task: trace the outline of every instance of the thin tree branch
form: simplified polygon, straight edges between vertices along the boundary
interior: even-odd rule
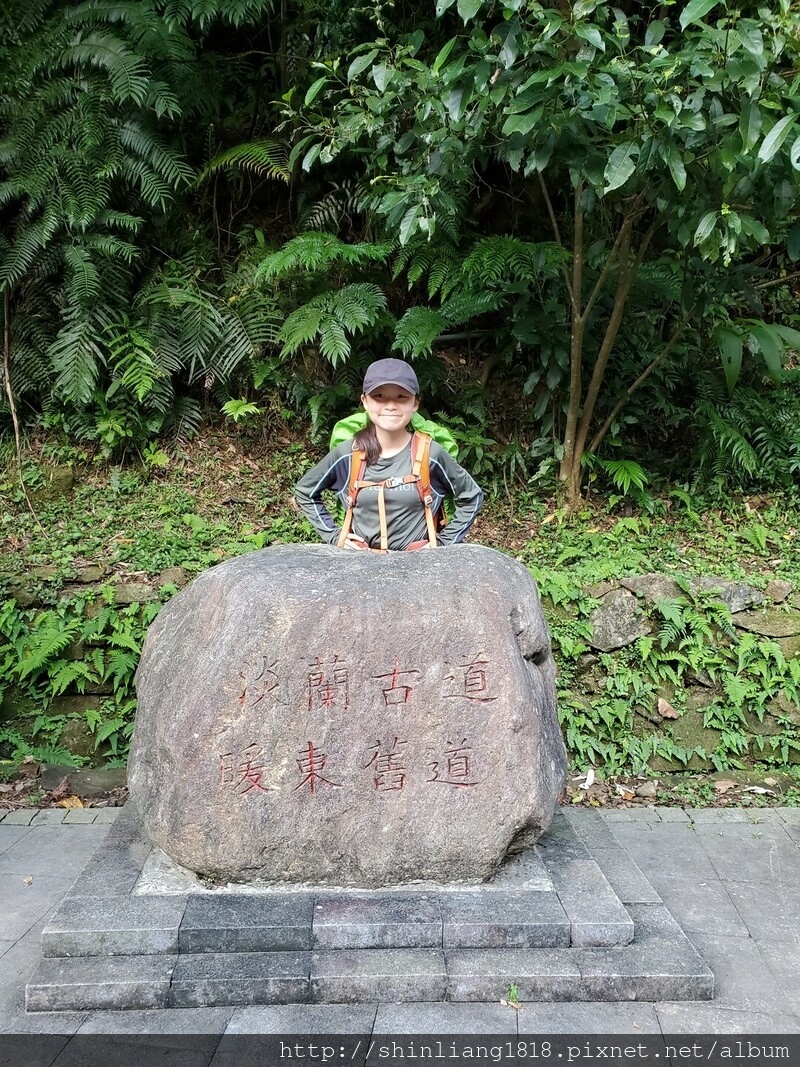
[[[15,440],[15,449],[17,472],[21,489],[28,507],[40,531],[45,535],[45,531],[42,526],[34,509],[24,482],[22,459],[22,449],[20,428],[11,383],[10,361],[11,349],[10,326],[10,288],[7,284],[4,289],[3,302],[4,321],[3,328],[3,353],[4,387],[11,414]]]
[[[538,175],[540,186],[544,197],[554,234],[558,245],[563,249],[563,243],[558,224],[542,173],[540,171]],[[580,315],[580,308],[576,302],[576,297],[565,263],[561,261],[560,266],[574,314]]]
[[[627,216],[622,225],[604,265],[582,314],[582,319],[587,320],[590,313],[604,285],[615,259],[626,229],[630,230],[633,223],[633,216]]]
[[[689,321],[689,316],[685,315],[681,320],[673,332],[669,340],[658,355],[653,359],[647,367],[629,387],[619,400],[588,446],[588,452],[596,453],[606,434],[619,413],[634,393],[639,389],[658,366],[662,364],[671,353],[684,331]]]

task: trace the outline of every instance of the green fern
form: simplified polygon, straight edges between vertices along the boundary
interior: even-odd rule
[[[361,332],[364,328],[375,324],[386,308],[386,298],[379,286],[368,283],[355,283],[334,291],[320,294],[288,316],[278,335],[278,340],[283,342],[282,354],[291,355],[304,345],[316,342],[321,353],[335,366],[350,355],[350,343],[347,336]]]
[[[367,243],[350,244],[341,241],[332,234],[311,231],[301,234],[284,245],[279,251],[271,253],[263,259],[256,271],[255,276],[256,283],[265,284],[282,277],[290,276],[299,272],[324,272],[336,265],[355,267],[376,263],[384,263],[393,246],[389,242],[373,244]]]
[[[242,169],[252,171],[260,176],[289,181],[292,175],[288,165],[288,154],[286,148],[282,143],[269,139],[263,139],[237,145],[217,155],[210,161],[197,178],[198,185],[211,175],[220,171]]]

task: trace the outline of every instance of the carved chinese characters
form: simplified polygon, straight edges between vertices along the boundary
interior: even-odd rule
[[[535,585],[525,569],[504,555],[478,546],[460,546],[436,553],[371,555],[315,546],[280,546],[237,559],[205,572],[164,608],[148,635],[137,680],[139,707],[129,773],[131,788],[152,839],[179,863],[213,879],[370,887],[422,880],[445,882],[477,881],[490,876],[513,841],[535,839],[549,823],[565,771],[565,755],[556,717],[553,660]]]

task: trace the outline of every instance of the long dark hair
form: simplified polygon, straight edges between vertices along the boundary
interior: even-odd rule
[[[373,464],[380,458],[381,452],[381,447],[378,439],[375,425],[368,419],[366,427],[354,436],[354,448],[365,451],[366,457],[367,466]]]

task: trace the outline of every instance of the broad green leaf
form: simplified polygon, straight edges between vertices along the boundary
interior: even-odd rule
[[[796,223],[790,230],[787,236],[787,252],[790,258],[794,262],[800,261],[800,223]]]
[[[306,93],[304,100],[305,105],[310,105],[319,94],[326,83],[328,79],[327,76],[323,76],[315,81],[309,88]]]
[[[706,241],[713,231],[717,222],[718,212],[714,211],[709,211],[701,218],[694,235],[694,245],[700,245]]]
[[[407,210],[400,224],[399,236],[401,245],[406,244],[416,228],[417,220],[421,211],[421,205],[414,205]]]
[[[780,325],[774,325],[775,330],[796,352],[800,352],[800,331],[793,329],[793,328]]]
[[[738,26],[736,32],[744,48],[753,55],[757,57],[762,57],[764,49],[762,33],[757,24],[751,20],[743,20]]]
[[[748,100],[742,108],[739,127],[745,151],[749,151],[756,143],[760,135],[762,124],[761,110],[756,102]]]
[[[753,237],[762,244],[767,245],[770,240],[770,235],[766,226],[758,220],[748,215],[742,215],[740,219],[742,232]]]
[[[313,164],[319,156],[321,151],[322,145],[316,144],[311,147],[305,155],[301,164],[301,169],[306,172],[309,171]]]
[[[679,20],[681,29],[685,30],[687,26],[695,22],[701,22],[705,15],[709,13],[717,4],[719,0],[692,0],[686,6],[682,12]]]
[[[658,19],[648,25],[645,35],[645,46],[650,47],[659,45],[664,36],[666,28],[664,23]]]
[[[800,169],[800,136],[794,142],[790,150],[790,159],[793,169]]]
[[[457,5],[457,9],[459,14],[465,23],[472,19],[476,15],[482,4],[482,0],[458,0]]]
[[[451,7],[455,0],[437,0],[435,11],[436,16],[439,17],[447,10]]]
[[[632,142],[627,142],[614,149],[606,165],[604,173],[605,189],[606,193],[622,186],[635,171],[636,167],[636,159],[639,153],[639,147]]]
[[[743,338],[740,332],[730,327],[724,326],[718,326],[713,333],[719,348],[727,385],[729,392],[732,392],[741,371],[743,348]]]
[[[766,163],[773,158],[787,137],[798,116],[792,114],[780,119],[773,127],[763,141],[758,153],[759,160]]]
[[[502,134],[509,135],[516,133],[526,135],[531,132],[540,121],[543,111],[541,106],[525,114],[514,114],[509,116],[506,120],[502,128]]]
[[[350,64],[347,74],[347,81],[350,82],[370,66],[371,66],[378,54],[378,50],[373,50],[363,55],[359,56]]]
[[[449,56],[456,43],[457,38],[453,37],[441,48],[432,65],[432,71],[437,74],[444,64]]]
[[[596,26],[580,23],[575,26],[575,31],[576,35],[587,41],[601,52],[605,52],[605,44],[599,30]]]
[[[782,370],[782,363],[781,359],[783,346],[781,337],[774,326],[763,322],[751,325],[750,330],[751,337],[755,340],[766,364],[769,375],[775,380],[779,380]]]
[[[499,60],[505,69],[509,69],[514,63],[519,53],[519,42],[518,38],[519,26],[518,20],[514,20],[514,23],[507,34],[503,45],[499,54]]]
[[[686,185],[687,176],[685,166],[679,150],[674,144],[671,143],[666,146],[667,164],[674,183],[677,189],[682,192]]]
[[[384,64],[380,64],[375,66],[372,71],[373,80],[379,92],[384,92],[393,75],[394,70]]]

